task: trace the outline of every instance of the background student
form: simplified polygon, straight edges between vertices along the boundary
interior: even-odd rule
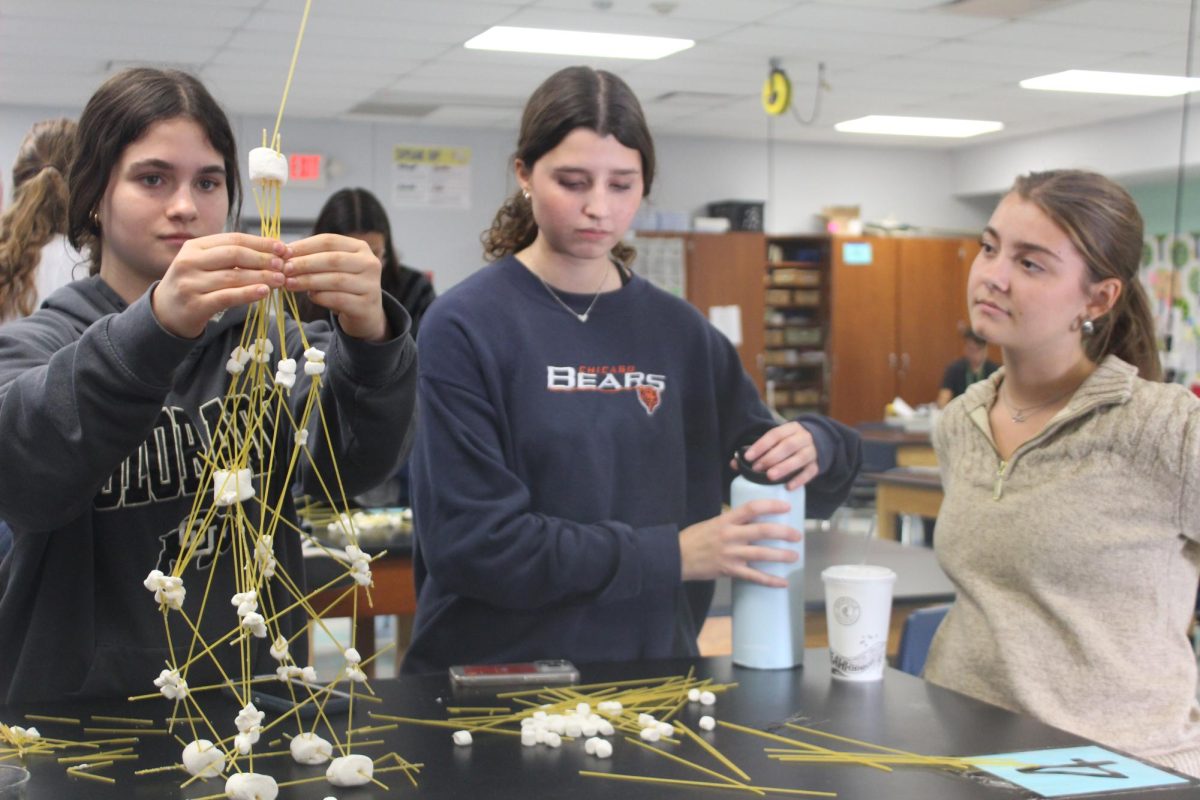
[[[90,99],[79,122],[79,152],[70,170],[69,238],[92,254],[91,277],[62,287],[34,315],[0,327],[0,514],[15,530],[14,550],[0,568],[0,703],[26,703],[153,692],[151,681],[167,661],[163,616],[142,582],[152,568],[170,573],[197,493],[211,503],[211,487],[198,485],[203,469],[202,453],[223,413],[229,376],[224,365],[241,339],[248,303],[264,298],[272,288],[307,291],[336,321],[308,326],[309,341],[326,352],[326,380],[321,395],[336,454],[313,436],[313,459],[328,476],[332,458],[340,459],[340,476],[351,491],[390,472],[402,450],[414,403],[414,345],[408,335],[408,314],[379,290],[380,262],[361,241],[326,233],[285,246],[278,241],[223,231],[240,203],[239,160],[228,119],[197,79],[183,73],[152,69],[125,70],[105,82]],[[228,598],[237,590],[230,559],[195,558],[183,576],[189,588],[184,608],[194,619],[205,597]],[[276,536],[274,556],[293,577],[304,574],[297,536]],[[257,496],[281,494],[284,469],[261,476]],[[295,323],[286,322],[286,343],[275,341],[276,352],[302,350]],[[221,679],[208,660],[197,661],[193,686]],[[269,638],[250,656],[255,671],[270,671]],[[289,425],[263,446],[289,453],[292,444]],[[168,614],[175,643],[191,641],[180,614]],[[209,640],[229,629],[209,613],[200,632]],[[236,667],[240,648],[215,648],[227,671]],[[297,418],[306,393],[302,379],[290,396]],[[219,520],[208,532],[210,549],[221,548]],[[315,475],[302,458],[305,485],[316,486]],[[287,493],[283,517],[297,522]]]
[[[1067,169],[1021,176],[991,216],[967,284],[972,328],[1004,352],[1004,367],[947,405],[933,437],[945,491],[935,545],[941,564],[957,588],[957,600],[936,635],[925,669],[928,680],[1193,775],[1200,776],[1200,706],[1197,702],[1197,663],[1188,637],[1200,575],[1200,401],[1181,386],[1162,384],[1150,307],[1137,277],[1144,237],[1142,219],[1127,192],[1101,175]]]
[[[968,327],[963,333],[963,356],[947,366],[936,401],[938,408],[944,408],[953,398],[962,394],[968,386],[991,375],[999,366],[987,358],[987,342]]]
[[[758,501],[721,513],[734,449],[747,445],[750,462],[792,486],[808,485],[808,516],[828,516],[848,493],[860,460],[858,436],[836,422],[814,415],[778,426],[764,406],[731,345],[693,306],[655,287],[629,269],[632,251],[622,240],[654,177],[656,154],[639,103],[627,85],[612,73],[574,66],[554,74],[533,93],[524,110],[513,169],[520,189],[504,203],[484,238],[485,254],[496,261],[445,293],[428,311],[420,337],[419,431],[413,457],[418,612],[404,672],[433,671],[455,663],[516,661],[558,657],[590,661],[697,655],[696,634],[710,603],[713,579],[723,574],[776,586],[783,582],[754,569],[752,562],[794,560],[794,553],[756,544],[761,539],[799,540],[801,532],[755,519],[788,508],[781,501]]]
[[[382,264],[382,289],[397,299],[408,312],[412,320],[411,333],[415,340],[421,319],[436,295],[432,283],[422,272],[400,263],[391,232],[391,227],[385,209],[375,195],[363,188],[346,188],[332,194],[320,210],[313,229],[313,234],[332,233],[351,237],[365,242]],[[302,309],[302,318],[309,322],[325,318],[328,312],[307,302]]]
[[[0,322],[31,314],[42,300],[59,287],[73,279],[72,270],[84,260],[66,241],[68,193],[66,176],[75,152],[75,122],[68,119],[53,119],[36,123],[22,141],[12,170],[13,202],[0,218]]]

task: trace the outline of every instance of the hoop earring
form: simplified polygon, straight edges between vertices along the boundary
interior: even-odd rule
[[[1090,319],[1084,319],[1081,325],[1082,336],[1087,337],[1093,335],[1095,331],[1095,323]]]

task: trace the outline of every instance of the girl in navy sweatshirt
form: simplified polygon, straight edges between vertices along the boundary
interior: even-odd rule
[[[404,671],[429,671],[460,663],[568,658],[579,662],[697,655],[696,635],[711,600],[712,580],[720,574],[780,586],[747,562],[794,559],[788,551],[758,546],[759,539],[799,539],[801,532],[755,519],[787,508],[777,501],[758,501],[722,513],[734,449],[747,444],[754,466],[808,488],[808,516],[827,516],[844,500],[859,466],[859,445],[854,432],[819,415],[776,425],[728,341],[687,303],[658,289],[628,269],[632,254],[622,240],[654,177],[654,148],[637,98],[611,73],[576,66],[556,73],[534,92],[524,112],[514,167],[519,189],[502,207],[483,242],[493,263],[444,294],[426,315],[419,339],[419,420],[413,462],[418,612]]]

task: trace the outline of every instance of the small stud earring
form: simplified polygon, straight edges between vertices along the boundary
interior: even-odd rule
[[[101,228],[97,210],[93,210],[90,214],[89,218],[94,228],[98,231]]]
[[[522,194],[524,199],[527,201],[531,200],[530,199],[530,192],[527,190],[522,190]]]
[[[1084,337],[1094,335],[1095,329],[1095,323],[1090,319],[1085,319],[1081,324],[1081,330]]]

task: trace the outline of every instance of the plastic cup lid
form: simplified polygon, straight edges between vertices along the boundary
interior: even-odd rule
[[[824,569],[821,574],[822,580],[859,581],[879,581],[883,580],[894,581],[897,574],[889,568],[875,565],[857,564],[847,564],[845,565],[833,565]]]

